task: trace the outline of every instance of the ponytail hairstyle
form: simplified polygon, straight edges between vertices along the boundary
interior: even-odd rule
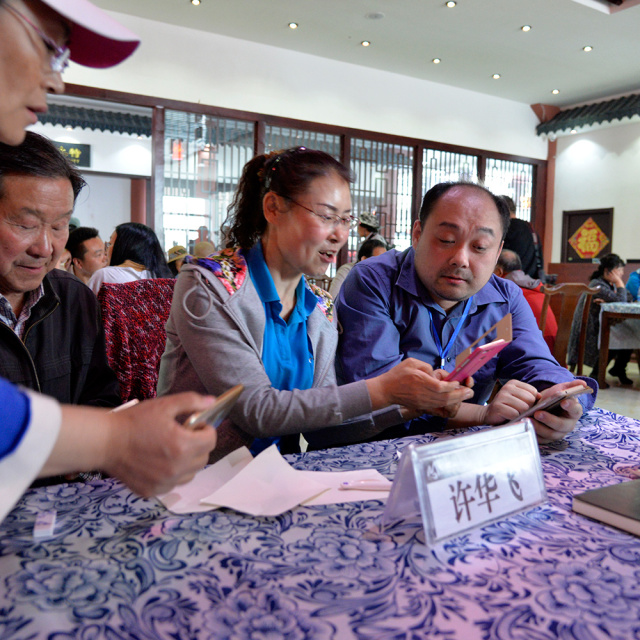
[[[151,272],[153,278],[173,278],[172,274],[166,262],[165,254],[153,229],[141,223],[130,222],[121,224],[116,227],[116,238],[113,246],[110,263],[111,266],[119,266],[128,259],[144,266],[146,270]]]
[[[617,254],[611,253],[601,258],[597,270],[592,273],[589,280],[599,279],[603,277],[606,271],[610,271],[616,268],[625,266],[624,262]]]
[[[245,165],[234,198],[228,209],[228,216],[226,222],[230,227],[226,244],[227,248],[238,246],[243,249],[250,249],[266,231],[267,222],[263,214],[262,202],[265,194],[271,191],[285,198],[296,198],[307,190],[310,184],[314,179],[335,174],[349,184],[355,182],[351,171],[333,157],[324,152],[303,147],[298,147],[256,156]]]

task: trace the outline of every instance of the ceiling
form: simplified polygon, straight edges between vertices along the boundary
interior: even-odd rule
[[[193,6],[189,0],[93,0],[105,9],[379,69],[467,89],[528,104],[543,103],[561,107],[640,90],[640,0],[461,0],[452,8],[447,8],[444,0],[201,0],[200,6]],[[290,22],[299,23],[295,31],[287,26]],[[531,25],[531,31],[522,32],[522,25]],[[594,48],[588,54],[582,50],[588,45]],[[360,46],[363,40],[371,41],[369,47]],[[433,58],[442,59],[438,65],[432,62]]]

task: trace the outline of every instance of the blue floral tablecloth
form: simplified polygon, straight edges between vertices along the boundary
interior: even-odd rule
[[[625,480],[627,469],[640,463],[640,422],[594,408],[565,442],[541,449],[549,502],[429,550],[425,545],[420,521],[405,521],[381,534],[377,527],[384,504],[378,500],[330,506],[298,508],[278,518],[255,518],[224,510],[184,517],[172,515],[155,501],[138,498],[113,479],[61,485],[29,491],[0,527],[0,639],[173,639],[284,640],[362,638],[371,639],[417,639],[628,640],[640,638],[640,539],[570,512],[574,493]],[[372,467],[391,477],[397,465],[397,451],[412,442],[426,442],[440,436],[421,436],[289,457],[298,469],[337,470]],[[55,537],[45,541],[33,540],[33,523],[38,510],[57,510]]]

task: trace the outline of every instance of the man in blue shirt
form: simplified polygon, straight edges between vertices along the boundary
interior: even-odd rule
[[[405,358],[413,357],[433,365],[439,377],[454,369],[457,356],[509,312],[512,316],[513,341],[474,375],[474,397],[470,403],[463,403],[457,415],[447,423],[452,427],[503,423],[513,419],[540,399],[577,384],[574,376],[554,360],[538,328],[530,308],[516,284],[492,275],[509,222],[509,212],[504,202],[479,185],[463,183],[444,183],[434,187],[425,195],[418,220],[412,230],[412,247],[403,252],[393,251],[356,265],[344,283],[337,300],[338,318],[342,327],[337,360],[338,375],[344,383],[373,377],[391,368]],[[542,411],[536,412],[534,423],[540,441],[558,440],[572,430],[585,409],[593,406],[594,396],[581,396],[582,405],[576,398],[563,401],[560,416]],[[423,416],[409,425],[412,430],[427,430],[442,426],[442,420]],[[493,400],[486,405],[497,379],[503,384]],[[493,330],[479,344],[487,343],[497,337]],[[587,378],[589,386],[598,389],[595,382]]]

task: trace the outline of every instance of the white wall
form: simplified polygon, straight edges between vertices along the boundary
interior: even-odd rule
[[[55,141],[91,145],[91,166],[81,170],[130,175],[136,177],[151,177],[152,163],[151,138],[139,138],[134,135],[92,130],[77,127],[70,130],[60,125],[43,124],[39,123],[28,128]]]
[[[610,251],[617,253],[624,259],[640,258],[640,124],[634,123],[559,138],[557,143],[555,192],[553,212],[554,218],[554,231],[552,261],[559,261],[561,253],[562,211],[614,207],[613,241]]]
[[[535,135],[536,118],[528,105],[400,75],[236,39],[120,14],[113,15],[141,36],[142,44],[130,60],[113,69],[96,71],[72,64],[64,77],[71,83],[255,112],[414,137],[537,158],[546,158],[546,144]]]
[[[100,232],[100,237],[107,242],[117,224],[131,221],[131,182],[129,178],[113,176],[104,176],[83,172],[83,176],[87,182],[87,186],[83,189],[78,197],[74,211],[74,217],[78,218],[82,226],[96,227]]]

